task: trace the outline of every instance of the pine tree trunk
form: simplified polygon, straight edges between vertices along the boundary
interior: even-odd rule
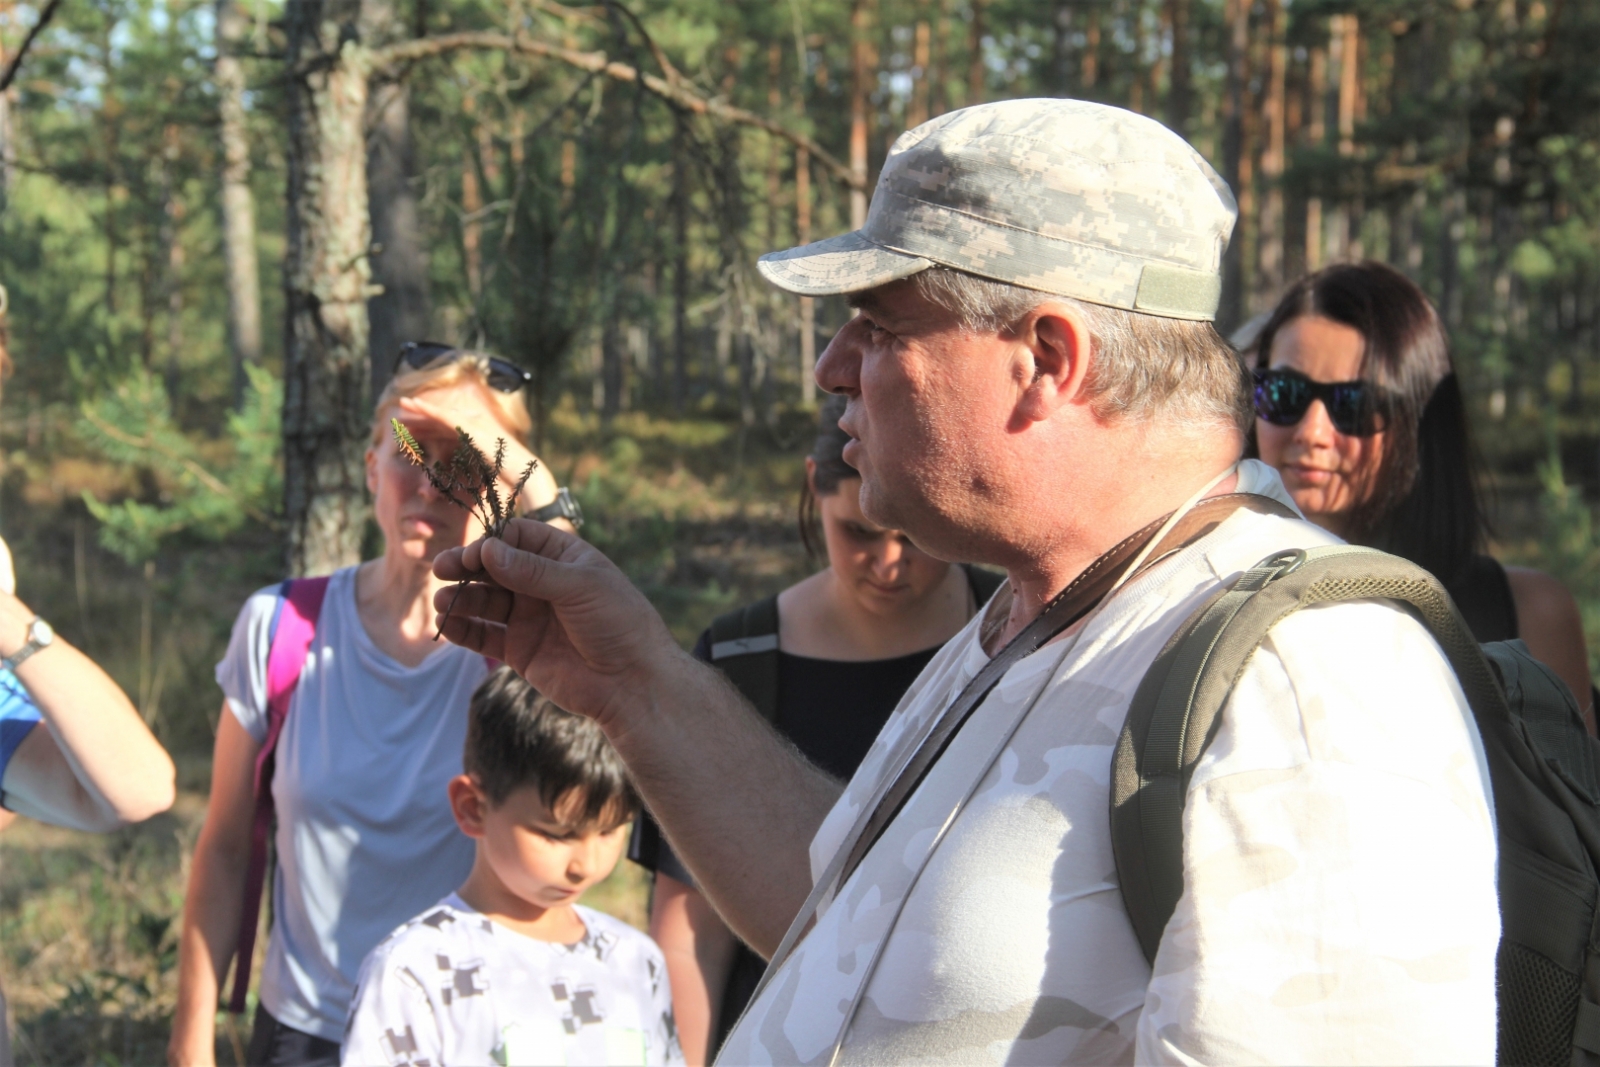
[[[1166,124],[1176,132],[1183,133],[1190,116],[1192,92],[1189,27],[1190,19],[1190,0],[1167,0],[1167,12],[1171,33],[1171,69],[1166,110]]]
[[[415,167],[409,120],[409,92],[402,83],[386,83],[374,88],[369,113],[367,176],[372,242],[376,247],[371,266],[374,282],[383,289],[369,300],[372,397],[376,397],[388,380],[400,345],[408,341],[428,339],[432,327],[427,255],[414,185]]]
[[[851,229],[859,229],[864,225],[867,209],[867,194],[865,190],[868,162],[867,100],[870,91],[867,31],[870,19],[869,10],[870,0],[852,0],[850,21],[851,29],[851,77],[849,159],[852,175],[859,180],[859,186],[851,189],[850,198]]]
[[[983,103],[986,99],[986,72],[983,41],[987,31],[985,21],[985,0],[971,0],[971,19],[969,27],[967,106]]]
[[[689,192],[687,169],[689,153],[683,147],[684,130],[680,125],[673,140],[673,170],[672,203],[674,235],[673,320],[673,403],[675,411],[682,414],[688,399],[688,337],[687,312],[689,296],[688,200]]]
[[[1248,192],[1246,178],[1249,167],[1245,142],[1245,112],[1249,82],[1248,59],[1248,35],[1250,4],[1245,0],[1226,0],[1224,18],[1227,40],[1226,85],[1224,99],[1224,175],[1240,204],[1239,219],[1223,260],[1223,290],[1217,317],[1218,328],[1226,333],[1239,323],[1244,305],[1244,232],[1250,221],[1244,203]]]
[[[1266,124],[1266,144],[1260,164],[1266,188],[1258,235],[1260,268],[1257,283],[1258,303],[1265,303],[1276,299],[1284,284],[1284,192],[1282,183],[1285,167],[1285,109],[1287,58],[1286,32],[1287,14],[1281,0],[1267,0],[1267,24],[1270,30],[1268,77],[1263,111]]]
[[[1307,95],[1307,109],[1308,115],[1307,136],[1312,147],[1322,147],[1326,137],[1327,53],[1322,47],[1314,47],[1310,50]],[[1321,196],[1312,196],[1307,200],[1305,228],[1305,268],[1309,273],[1319,270],[1324,262],[1324,226],[1323,203]]]
[[[368,302],[370,329],[371,396],[375,398],[389,379],[398,349],[404,342],[427,339],[432,329],[427,250],[421,227],[415,184],[417,177],[410,127],[408,86],[402,81],[385,81],[369,85],[367,109],[367,182],[373,249],[370,267],[375,285],[382,288]],[[361,42],[370,49],[426,30],[426,3],[417,3],[409,26],[393,0],[351,0],[359,6],[358,27]]]
[[[284,274],[286,309],[283,433],[288,572],[292,575],[322,574],[359,561],[362,529],[367,510],[363,458],[367,435],[369,249],[371,244],[364,123],[367,104],[367,55],[359,40],[360,0],[299,0],[285,7],[288,194],[287,245]]]
[[[232,393],[235,407],[242,402],[246,385],[245,365],[260,363],[262,351],[261,305],[253,196],[250,186],[251,163],[244,105],[246,82],[240,59],[234,54],[246,37],[247,19],[235,0],[218,0],[215,15],[216,58],[214,76],[219,98],[220,135],[223,158],[221,203],[225,282],[228,298],[228,330],[232,360]]]

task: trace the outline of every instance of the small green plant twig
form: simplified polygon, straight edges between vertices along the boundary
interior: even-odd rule
[[[507,449],[505,438],[498,439],[493,459],[488,458],[464,429],[457,427],[457,446],[447,459],[429,463],[423,448],[407,428],[396,418],[391,418],[391,425],[398,448],[412,463],[422,469],[432,486],[453,503],[473,516],[483,526],[486,537],[501,538],[507,524],[515,515],[515,503],[538,464],[537,458],[530,460],[509,494],[503,497],[499,485]],[[442,636],[442,625],[450,616],[467,579],[458,582],[434,640]]]

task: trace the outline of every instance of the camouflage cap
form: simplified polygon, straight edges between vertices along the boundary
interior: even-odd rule
[[[975,106],[946,114],[903,134],[889,151],[863,229],[760,258],[759,269],[775,286],[803,296],[863,291],[938,265],[1032,289],[1159,316],[1197,320],[1213,319],[1221,294],[1221,257],[1238,211],[1227,185],[1188,143],[1158,122],[1122,109],[1073,99],[1022,99]]]

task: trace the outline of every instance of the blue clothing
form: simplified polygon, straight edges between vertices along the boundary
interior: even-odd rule
[[[0,668],[0,783],[3,783],[5,771],[11,759],[23,741],[41,720],[40,712],[25,688],[11,670]],[[0,789],[0,806],[4,806],[4,792]]]

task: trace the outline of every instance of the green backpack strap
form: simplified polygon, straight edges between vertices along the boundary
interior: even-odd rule
[[[1111,793],[1111,837],[1123,899],[1146,959],[1153,962],[1164,930],[1183,892],[1182,815],[1191,774],[1221,724],[1219,713],[1252,655],[1277,623],[1299,608],[1316,604],[1376,598],[1390,599],[1408,608],[1425,625],[1446,654],[1475,713],[1505,719],[1509,713],[1493,672],[1448,595],[1433,575],[1398,557],[1353,545],[1280,552],[1263,560],[1198,610],[1167,643],[1142,680],[1133,699],[1113,758]]]
[[[710,624],[711,660],[768,722],[776,722],[778,687],[778,640],[779,618],[775,595],[719,616]]]

